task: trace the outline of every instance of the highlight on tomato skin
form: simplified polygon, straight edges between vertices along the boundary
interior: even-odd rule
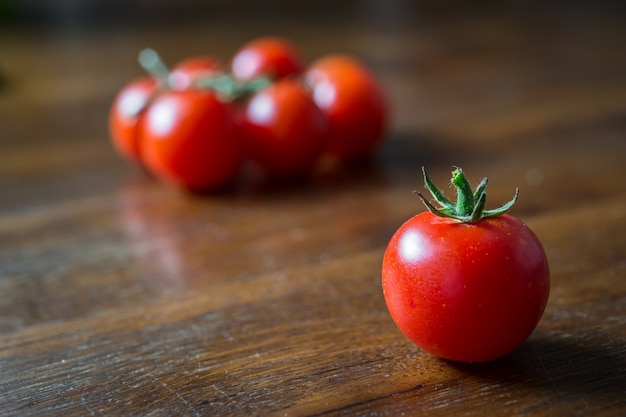
[[[312,173],[327,141],[328,120],[305,90],[302,84],[294,79],[282,79],[255,94],[243,108],[241,120],[241,131],[244,145],[252,159],[271,177],[301,178]]]
[[[493,360],[510,353],[525,341],[537,326],[547,305],[550,289],[550,276],[547,256],[541,242],[528,226],[518,219],[505,213],[516,200],[517,195],[508,203],[497,209],[484,210],[486,179],[482,181],[474,197],[460,169],[455,169],[452,176],[459,196],[456,203],[450,201],[437,190],[424,172],[426,186],[441,207],[437,208],[429,202],[428,210],[410,218],[394,233],[385,251],[382,267],[383,294],[392,319],[407,338],[426,351],[445,359],[463,362],[481,362]],[[475,219],[467,215],[477,210],[481,213]]]
[[[177,64],[170,72],[168,78],[168,85],[174,90],[183,90],[195,87],[194,84],[199,78],[203,78],[219,75],[223,70],[223,64],[216,58],[209,56],[196,56],[187,58]]]
[[[266,76],[275,79],[279,79],[291,76],[296,76],[302,73],[304,68],[304,62],[297,48],[288,40],[278,37],[267,36],[254,39],[243,46],[237,51],[232,60],[231,67],[231,71],[234,77],[242,81],[249,81],[262,76]]]
[[[145,76],[130,82],[122,88],[115,98],[110,110],[109,117],[109,130],[112,143],[120,155],[133,162],[141,163],[141,143],[139,128],[138,129],[142,115],[156,91],[157,87],[157,82],[153,77]]]
[[[328,54],[311,63],[304,75],[304,81],[311,91],[315,102],[329,118],[329,139],[326,152],[344,162],[348,162],[367,157],[382,140],[386,131],[388,122],[388,103],[382,87],[371,72],[354,57],[343,54]]]
[[[233,109],[230,104],[219,101],[213,91],[187,90],[175,91],[157,97],[147,111],[142,126],[143,160],[147,168],[157,177],[180,188],[196,192],[203,192],[222,188],[230,184],[236,178],[243,160],[242,147]]]

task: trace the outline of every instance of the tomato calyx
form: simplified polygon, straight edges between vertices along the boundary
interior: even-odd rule
[[[265,77],[256,78],[246,82],[235,80],[230,74],[222,73],[214,77],[202,77],[197,80],[194,85],[196,88],[203,89],[211,89],[217,92],[227,101],[234,101],[253,94],[270,85],[272,82],[269,78]]]
[[[261,90],[271,84],[272,80],[267,77],[260,77],[252,79],[248,81],[241,81],[234,78],[231,74],[221,71],[214,74],[198,77],[193,83],[192,88],[211,90],[218,94],[223,100],[228,102],[237,100],[255,93]],[[169,79],[170,71],[165,63],[156,51],[150,48],[147,48],[140,51],[138,58],[140,64],[151,76],[157,80],[161,88],[168,89],[173,89]]]
[[[515,204],[520,190],[516,188],[515,195],[510,201],[495,209],[486,210],[486,191],[488,179],[484,177],[474,192],[460,167],[456,167],[452,172],[451,184],[456,188],[457,196],[456,204],[444,196],[444,195],[428,176],[424,167],[421,168],[424,176],[425,187],[431,194],[434,199],[441,207],[437,208],[424,197],[420,192],[416,191],[415,192],[429,211],[434,215],[441,217],[453,219],[465,223],[474,223],[486,218],[495,217],[503,214]]]

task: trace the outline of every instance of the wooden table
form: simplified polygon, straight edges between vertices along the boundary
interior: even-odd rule
[[[375,416],[425,415],[432,416],[626,416],[626,79],[625,28],[619,16],[596,13],[484,14],[432,19],[359,10],[350,20],[346,13],[320,21],[300,15],[282,19],[205,18],[176,23],[60,28],[4,27],[0,32],[0,414],[4,416],[174,415]],[[118,88],[141,72],[134,58],[143,46],[155,47],[170,62],[204,51],[225,59],[244,41],[269,33],[286,36],[299,45],[308,60],[336,50],[357,55],[381,78],[394,113],[389,133],[370,163],[290,186],[243,180],[232,192],[191,197],[156,182],[118,157],[109,144],[106,123],[108,108]],[[437,184],[446,184],[452,165],[462,166],[473,183],[484,176],[490,177],[490,206],[500,205],[520,186],[520,198],[511,213],[526,222],[542,240],[550,261],[552,284],[551,298],[541,323],[525,344],[500,360],[482,364],[454,364],[429,355],[405,339],[388,315],[381,289],[381,260],[388,240],[400,224],[423,208],[411,191],[422,187],[420,166],[426,166]]]

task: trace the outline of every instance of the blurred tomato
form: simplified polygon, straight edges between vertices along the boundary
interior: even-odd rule
[[[242,130],[245,145],[252,158],[271,176],[300,176],[310,173],[323,150],[327,139],[327,119],[299,82],[294,79],[282,79],[264,89],[252,97],[243,111]]]
[[[138,125],[143,113],[157,89],[157,81],[152,77],[146,76],[132,81],[121,89],[114,101],[109,114],[109,129],[112,142],[119,153],[131,161],[140,162],[141,158],[141,149]]]
[[[184,90],[193,87],[194,83],[198,78],[205,77],[216,76],[221,72],[223,67],[220,61],[215,58],[207,56],[196,56],[184,60],[177,64],[172,70],[169,75],[168,81],[171,88],[175,90]]]
[[[234,180],[242,162],[242,149],[233,110],[229,104],[218,100],[213,92],[198,90],[171,91],[156,98],[146,112],[141,131],[144,164],[160,179],[192,191],[203,191],[225,187]]]
[[[369,154],[382,138],[387,123],[387,105],[382,89],[372,74],[354,58],[346,55],[328,55],[318,60],[311,65],[305,74],[305,81],[313,96],[315,102],[327,116],[329,121],[329,141],[326,151],[343,162],[364,157]]]
[[[232,73],[234,77],[242,81],[246,81],[263,76],[278,79],[294,75],[298,75],[302,73],[304,67],[298,51],[291,43],[284,39],[273,37],[263,37],[254,40],[244,45],[235,55],[232,61]]]

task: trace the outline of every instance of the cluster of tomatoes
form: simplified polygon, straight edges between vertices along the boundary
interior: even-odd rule
[[[189,57],[169,70],[153,50],[143,50],[138,59],[149,75],[133,80],[120,91],[111,108],[109,126],[112,142],[122,155],[142,165],[159,179],[191,191],[205,191],[221,188],[233,182],[246,161],[253,161],[269,178],[303,178],[314,173],[324,161],[345,164],[369,155],[383,136],[387,117],[387,107],[382,89],[372,73],[354,57],[338,54],[326,55],[308,65],[304,64],[299,52],[289,41],[279,38],[266,37],[253,40],[237,51],[228,67],[212,56]]]

